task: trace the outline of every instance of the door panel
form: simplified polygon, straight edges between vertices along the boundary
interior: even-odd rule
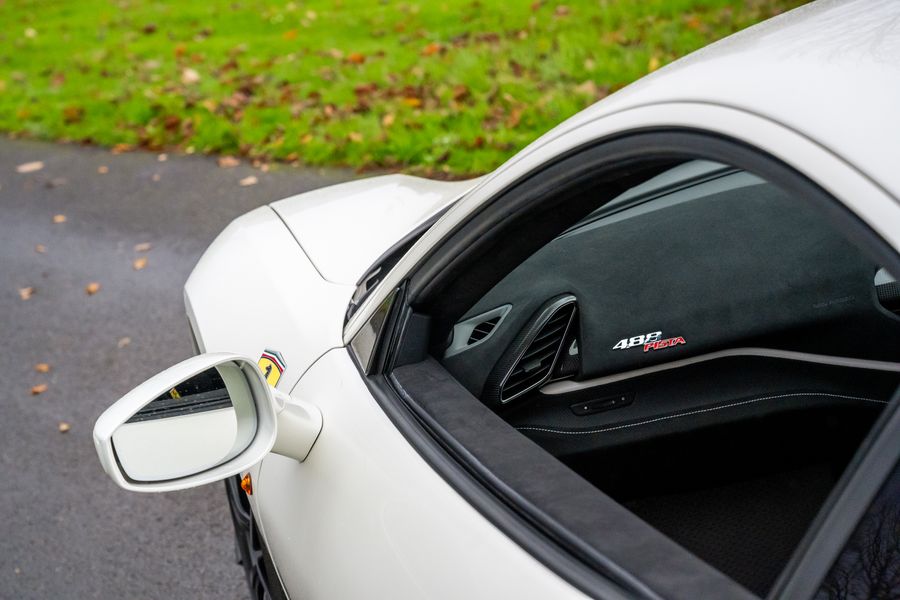
[[[274,454],[264,459],[256,485],[257,514],[281,578],[290,596],[309,600],[340,598],[580,598],[584,596],[507,538],[442,480],[402,437],[372,397],[345,348],[330,350],[306,372],[292,393],[319,405],[325,422],[322,433],[304,464]]]

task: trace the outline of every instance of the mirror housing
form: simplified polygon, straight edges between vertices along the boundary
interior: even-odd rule
[[[318,408],[310,403],[293,399],[269,385],[255,362],[238,355],[227,353],[208,353],[190,358],[154,376],[125,395],[99,417],[94,428],[94,444],[103,469],[122,488],[134,491],[155,492],[179,490],[218,481],[247,470],[272,451],[303,461],[321,431],[322,419]],[[178,388],[204,377],[213,368],[221,377],[218,398],[210,408],[190,399],[210,396],[208,391],[179,402]],[[222,406],[235,409],[223,422]],[[226,450],[219,452],[209,450],[211,444]],[[198,440],[191,440],[191,431],[198,431]],[[134,478],[135,473],[141,473],[141,481]]]

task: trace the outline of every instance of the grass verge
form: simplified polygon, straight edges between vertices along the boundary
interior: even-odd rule
[[[82,141],[109,146],[241,155],[256,159],[460,175],[489,171],[552,126],[642,75],[708,43],[799,4],[803,0],[569,0],[563,3],[455,0],[401,3],[349,0],[293,2],[170,2],[135,0],[91,0],[43,2],[0,1],[0,131],[42,139]]]

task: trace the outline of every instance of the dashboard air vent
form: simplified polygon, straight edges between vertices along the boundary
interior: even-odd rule
[[[566,295],[553,301],[541,311],[519,345],[518,356],[500,384],[499,397],[501,403],[506,403],[539,386],[549,379],[558,360],[576,311],[577,306],[574,296]]]
[[[490,334],[499,322],[501,318],[500,315],[492,318],[475,325],[468,339],[467,344],[471,345],[484,339]]]
[[[450,344],[445,353],[445,357],[450,357],[470,349],[487,341],[497,330],[513,306],[506,304],[460,322],[454,326]]]

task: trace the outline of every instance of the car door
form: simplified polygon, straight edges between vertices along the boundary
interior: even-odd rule
[[[422,237],[362,303],[345,327],[345,348],[334,349],[317,361],[291,392],[321,406],[327,428],[306,463],[301,466],[279,456],[269,456],[260,467],[257,484],[258,518],[288,592],[318,597],[352,596],[364,591],[402,595],[450,597],[516,593],[525,597],[544,597],[578,593],[578,587],[595,595],[614,595],[622,589],[576,561],[488,501],[476,502],[474,496],[483,492],[459,482],[467,477],[445,452],[421,438],[422,432],[398,424],[403,418],[378,399],[378,390],[362,376],[372,349],[381,339],[382,325],[394,295],[431,249],[518,179],[547,168],[555,156],[591,141],[638,127],[661,126],[701,127],[742,139],[777,156],[839,195],[858,216],[900,248],[900,232],[886,225],[885,216],[897,216],[896,204],[855,169],[800,137],[762,118],[712,106],[647,107],[612,115],[565,134],[551,136],[481,183]],[[369,339],[369,353],[351,349],[354,341]]]
[[[337,348],[327,353],[308,370],[292,393],[321,406],[328,434],[321,436],[305,463],[270,454],[263,462],[255,482],[259,522],[283,585],[292,597],[309,598],[577,598],[584,594],[522,549],[461,497],[400,434],[371,394],[347,348]],[[613,586],[609,586],[609,598],[620,597]]]

